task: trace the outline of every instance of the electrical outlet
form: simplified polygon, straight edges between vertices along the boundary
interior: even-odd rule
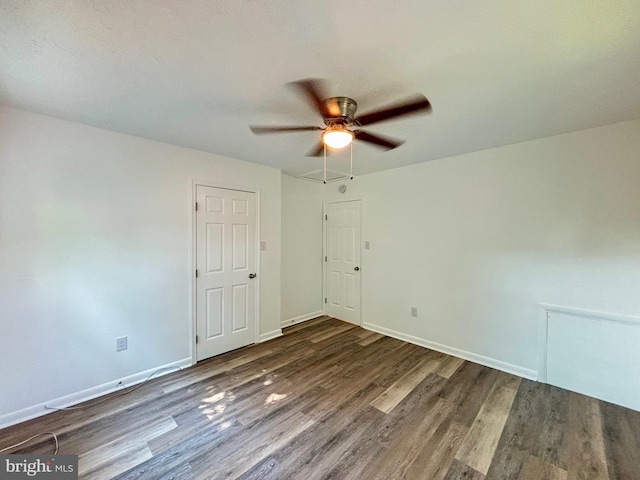
[[[411,315],[412,317],[416,317],[418,316],[418,312],[417,307],[411,307]]]
[[[116,350],[117,352],[125,350],[128,348],[128,337],[126,336],[122,336],[124,337],[120,337],[116,338]]]
[[[369,248],[370,250],[370,243],[369,241],[365,241],[364,244],[364,248],[368,250]]]

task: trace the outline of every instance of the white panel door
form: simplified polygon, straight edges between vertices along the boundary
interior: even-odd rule
[[[360,263],[360,226],[361,206],[359,200],[344,202],[328,203],[325,212],[327,216],[326,225],[326,314],[336,318],[360,325],[360,284],[361,280]]]
[[[197,185],[196,190],[197,209],[196,214],[196,329],[197,341],[196,346],[197,360],[208,358],[255,342],[256,324],[256,226],[255,193],[217,188]]]

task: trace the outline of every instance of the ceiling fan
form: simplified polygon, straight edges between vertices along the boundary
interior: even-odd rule
[[[342,148],[350,144],[354,139],[366,142],[385,151],[393,149],[401,145],[405,141],[370,133],[357,127],[366,126],[407,115],[431,112],[431,104],[425,96],[420,94],[356,117],[357,105],[356,101],[348,97],[327,97],[324,93],[324,82],[319,79],[303,79],[288,84],[304,97],[309,103],[313,110],[322,116],[325,127],[313,126],[249,126],[254,134],[266,134],[308,131],[322,131],[321,141],[308,152],[306,156],[320,156],[326,153],[325,145],[337,149]]]

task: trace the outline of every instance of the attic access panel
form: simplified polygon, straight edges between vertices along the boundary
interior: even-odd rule
[[[323,175],[323,169],[320,169],[299,175],[294,178],[297,178],[322,183],[324,182]],[[349,174],[333,170],[327,169],[326,172],[326,181],[331,182],[350,178]]]

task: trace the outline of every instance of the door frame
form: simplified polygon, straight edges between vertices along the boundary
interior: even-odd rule
[[[261,253],[260,246],[261,242],[260,229],[260,190],[254,187],[245,186],[204,179],[190,179],[189,220],[190,251],[189,266],[189,293],[191,301],[190,306],[190,314],[191,320],[189,325],[190,345],[192,365],[197,363],[196,341],[197,323],[196,296],[196,277],[195,277],[197,245],[197,226],[195,205],[197,194],[197,186],[201,186],[252,193],[255,195],[255,224],[255,254],[256,262],[255,311],[255,334],[254,343],[259,343],[260,333],[260,317]]]
[[[360,201],[360,293],[360,303],[359,326],[363,326],[364,310],[364,303],[363,288],[365,280],[365,275],[366,269],[364,268],[363,246],[364,230],[365,201],[363,197],[348,197],[332,200],[327,200],[323,201],[323,206],[322,221],[323,225],[322,234],[322,273],[323,277],[322,288],[322,311],[325,316],[327,313],[327,308],[324,299],[327,298],[328,291],[327,286],[327,262],[324,260],[327,255],[327,220],[326,218],[328,205],[356,201]]]

